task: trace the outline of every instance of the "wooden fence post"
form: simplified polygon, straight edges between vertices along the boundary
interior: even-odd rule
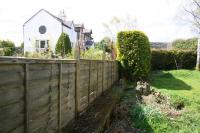
[[[24,77],[24,90],[25,88],[24,93],[24,108],[25,112],[24,110],[25,115],[24,119],[25,117],[25,128],[24,132],[27,133],[31,132],[29,130],[29,95],[28,84],[29,80],[28,82],[29,78],[29,64],[26,63],[24,66],[25,71],[23,72],[25,72]]]
[[[89,61],[89,80],[88,93],[88,107],[90,103],[90,84],[91,80],[90,82],[91,75],[90,77],[91,71],[91,61]]]
[[[113,71],[112,73],[113,69],[112,66],[113,68],[113,61],[111,61],[111,88],[113,84]]]
[[[104,60],[102,63],[102,94],[104,90]]]
[[[97,65],[96,69],[97,67],[97,86],[96,97],[98,97],[98,93],[99,89],[98,91],[99,87],[98,79],[99,67],[98,63],[99,65],[99,63],[97,61],[96,65]]]
[[[62,61],[59,65],[59,81],[58,96],[58,133],[61,133],[61,127],[62,129],[61,124],[61,94],[62,80]]]
[[[107,82],[107,88],[105,89],[109,89],[109,62],[107,60],[106,64],[107,63],[106,67],[107,79],[106,78]]]
[[[75,95],[75,116],[77,119],[79,112],[79,106],[80,92],[80,61],[78,58],[76,61],[76,75],[75,80],[76,80]]]

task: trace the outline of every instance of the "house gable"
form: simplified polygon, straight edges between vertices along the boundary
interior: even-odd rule
[[[41,10],[34,15],[27,21],[25,22],[23,26],[24,34],[24,51],[35,51],[35,50],[38,45],[37,41],[48,41],[48,44],[51,48],[54,51],[56,43],[59,37],[62,32],[62,23],[57,19],[48,13],[47,12],[46,10]],[[43,30],[42,32],[40,31],[45,29],[45,32]],[[42,29],[40,28],[43,27],[44,29]]]
[[[63,20],[57,17],[46,10],[44,9],[39,10],[37,13],[36,13],[22,25],[24,26],[36,16],[41,12],[43,11],[50,15],[51,16],[58,21],[63,25],[68,28],[72,28],[71,27],[64,23]]]

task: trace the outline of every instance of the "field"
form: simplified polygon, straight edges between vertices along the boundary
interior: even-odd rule
[[[156,92],[154,95],[146,96],[146,101],[141,102],[137,102],[136,105],[132,106],[129,110],[132,124],[135,128],[145,130],[148,132],[153,132],[158,133],[162,132],[171,133],[196,133],[200,132],[200,72],[189,70],[173,70],[171,71],[160,71],[152,72],[150,76],[150,80],[151,86]],[[128,91],[125,97],[127,97],[129,92]]]

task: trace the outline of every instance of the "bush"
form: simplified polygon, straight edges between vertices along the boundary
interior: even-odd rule
[[[151,51],[151,69],[154,70],[168,70],[177,69],[177,67],[178,66],[179,68],[186,69],[193,69],[195,68],[197,55],[195,51],[175,51],[171,50],[171,51],[158,50],[155,50]],[[177,65],[176,67],[176,62],[177,64]]]
[[[150,57],[151,59],[150,44],[148,38],[143,32],[139,31],[126,31],[124,32],[119,32],[117,36],[118,50],[119,53],[118,58],[122,66],[122,71],[125,77],[130,79],[135,78],[136,80],[142,78],[142,79],[146,78],[149,72],[150,68]]]
[[[56,45],[56,54],[61,54],[62,57],[66,55],[71,53],[72,49],[70,40],[68,35],[64,33],[62,33],[59,38]]]
[[[7,41],[2,40],[4,41],[0,41],[0,47],[2,50],[1,49],[1,54],[5,56],[12,56],[14,54],[15,50],[15,44],[11,41],[7,40]]]
[[[192,50],[196,51],[197,49],[198,38],[191,38],[186,40],[182,39],[178,39],[172,42],[172,48],[176,50]]]

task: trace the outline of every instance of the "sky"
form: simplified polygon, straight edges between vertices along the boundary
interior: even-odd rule
[[[20,45],[23,41],[23,23],[26,21],[38,11],[43,8],[55,15],[58,15],[61,10],[64,10],[67,16],[67,20],[74,20],[75,23],[84,23],[86,28],[91,28],[93,31],[93,37],[95,41],[100,41],[105,35],[105,28],[103,27],[103,23],[109,23],[113,16],[124,18],[126,15],[136,20],[136,26],[137,30],[141,30],[146,33],[152,43],[156,41],[163,42],[170,42],[175,39],[182,38],[189,38],[195,36],[191,29],[191,24],[182,19],[181,20],[182,11],[184,4],[184,0],[2,0],[0,8],[0,39],[8,39],[14,41],[16,45]]]

